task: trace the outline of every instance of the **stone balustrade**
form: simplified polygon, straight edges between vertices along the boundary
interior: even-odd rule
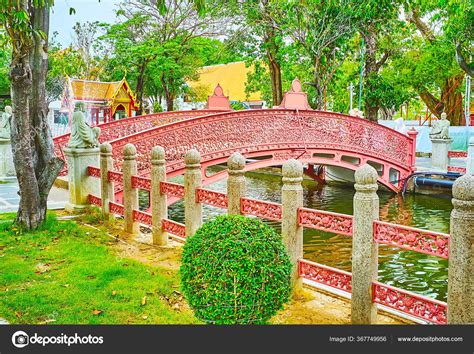
[[[89,175],[86,189],[81,195],[92,190],[100,190],[101,196],[89,193],[89,203],[101,206],[103,214],[123,216],[125,224],[125,231],[134,234],[138,233],[140,224],[151,227],[153,243],[158,246],[170,246],[169,237],[183,242],[195,233],[202,223],[202,203],[225,209],[231,214],[242,214],[269,220],[280,221],[282,226],[282,238],[294,268],[291,281],[295,289],[304,284],[321,288],[351,297],[352,324],[374,324],[378,309],[391,309],[422,321],[439,324],[450,323],[473,323],[473,270],[474,258],[472,245],[474,238],[474,176],[465,175],[456,181],[453,190],[453,206],[450,235],[379,221],[379,199],[377,193],[377,173],[374,168],[366,164],[360,167],[355,174],[354,216],[303,208],[302,187],[303,167],[299,161],[291,159],[282,166],[282,204],[246,198],[245,158],[236,151],[228,160],[227,194],[202,188],[203,172],[199,151],[193,149],[187,152],[184,158],[186,166],[183,185],[166,181],[165,149],[158,146],[151,150],[151,178],[137,176],[136,149],[130,144],[124,147],[122,171],[111,171],[111,146],[103,143],[100,148],[100,172],[97,167],[70,163],[83,169],[71,175]],[[386,244],[408,250],[449,259],[449,282],[447,303],[377,282],[378,244]],[[304,227],[337,233],[345,237],[352,237],[352,273],[347,272],[303,259],[303,231]],[[185,225],[167,218],[167,197],[184,199],[185,211]],[[149,190],[151,198],[150,205],[151,212],[138,210],[137,189]],[[113,182],[123,184],[124,200],[123,206],[112,201]],[[90,188],[90,179],[97,181],[97,188]]]

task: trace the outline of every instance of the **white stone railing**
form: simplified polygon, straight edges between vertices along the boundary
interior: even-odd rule
[[[123,216],[125,231],[134,234],[139,233],[139,224],[151,226],[153,243],[159,246],[167,246],[170,237],[183,241],[194,234],[202,223],[202,205],[206,204],[225,209],[231,214],[242,214],[281,222],[282,237],[294,269],[292,276],[293,286],[300,287],[303,282],[320,285],[351,297],[352,323],[365,324],[375,323],[378,306],[391,309],[424,321],[434,323],[474,323],[472,268],[474,257],[471,245],[474,238],[474,176],[466,175],[456,181],[453,188],[453,201],[454,209],[451,216],[451,235],[379,221],[379,201],[376,169],[368,165],[361,166],[355,173],[354,216],[304,208],[302,187],[303,167],[299,161],[293,159],[286,162],[282,169],[282,204],[246,198],[246,181],[244,175],[245,159],[240,153],[234,153],[228,160],[227,194],[202,188],[202,173],[199,151],[191,150],[185,154],[184,185],[166,182],[166,170],[165,151],[162,147],[154,147],[151,152],[151,178],[139,177],[136,171],[136,148],[131,144],[125,145],[123,153],[123,172],[112,171],[112,149],[109,143],[100,146],[100,169],[97,162],[87,166],[71,161],[69,165],[84,169],[80,174],[69,170],[70,178],[87,175],[81,195],[90,195],[86,203],[100,206],[105,216],[112,219],[114,215]],[[413,251],[449,259],[448,303],[443,302],[377,282],[379,244],[386,244]],[[335,233],[352,238],[352,274],[347,272],[303,259],[303,227]],[[168,198],[184,199],[185,223],[181,224],[168,218]],[[150,213],[138,210],[138,189],[150,191]],[[113,202],[113,183],[123,183],[123,205]],[[101,180],[95,186],[90,179]],[[77,202],[71,192],[71,204]],[[93,193],[100,189],[100,196]],[[70,181],[77,186],[81,184]]]

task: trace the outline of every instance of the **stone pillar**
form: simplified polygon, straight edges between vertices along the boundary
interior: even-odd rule
[[[379,199],[376,192],[378,188],[377,182],[378,176],[376,171],[372,166],[365,164],[356,170],[355,175],[355,187],[356,191],[353,205],[354,215],[352,253],[352,285],[351,318],[352,324],[372,324],[376,322],[377,310],[376,304],[372,300],[372,282],[377,280],[378,260],[378,246],[373,237],[373,221],[379,219]]]
[[[12,181],[16,179],[16,173],[13,162],[13,157],[11,145],[11,140],[7,139],[0,138],[0,181]]]
[[[132,234],[139,234],[139,223],[133,221],[133,210],[138,210],[138,189],[132,187],[132,182],[131,178],[133,175],[137,175],[136,150],[135,146],[132,144],[128,144],[124,146],[123,155],[123,162],[122,166],[123,172],[123,196],[125,232]]]
[[[292,282],[295,291],[302,287],[302,282],[298,275],[298,260],[303,258],[303,227],[298,225],[298,208],[303,207],[303,190],[301,185],[303,178],[303,167],[301,163],[294,159],[290,159],[283,164],[282,169],[283,182],[282,191],[282,238],[293,266],[292,275]]]
[[[88,176],[88,166],[99,167],[99,148],[65,148],[64,151],[68,161],[69,200],[65,207],[69,211],[80,211],[89,205],[88,196],[90,194],[99,195],[100,191],[100,180],[97,178]]]
[[[165,150],[160,146],[155,146],[152,150],[151,162],[152,166],[151,175],[151,199],[152,221],[152,232],[153,244],[164,246],[168,245],[168,233],[162,231],[162,220],[168,218],[167,207],[167,195],[160,192],[160,182],[166,182],[166,173]]]
[[[104,143],[100,145],[100,159],[101,181],[101,192],[102,208],[102,212],[107,221],[114,216],[109,212],[109,202],[114,200],[114,186],[112,182],[109,182],[108,175],[108,171],[113,170],[112,146],[108,143]]]
[[[417,137],[418,133],[414,127],[411,128],[411,129],[407,131],[408,136],[412,139],[413,143],[412,142],[411,157],[411,163],[412,171],[416,171],[416,147]]]
[[[185,195],[184,199],[185,209],[185,233],[186,237],[192,236],[202,224],[202,208],[201,204],[197,202],[196,193],[196,189],[202,186],[201,157],[199,153],[196,149],[190,149],[185,155],[184,159],[186,167],[184,175],[184,185]]]
[[[467,164],[467,172],[465,172],[469,175],[474,175],[474,136],[470,138],[468,147]]]
[[[450,226],[450,243],[448,277],[448,324],[474,324],[474,176],[470,175],[464,175],[456,180],[453,186],[453,197],[452,201],[454,208],[451,213]]]
[[[229,158],[227,163],[228,169],[227,191],[228,201],[228,214],[233,215],[240,215],[240,198],[245,196],[246,190],[246,182],[244,174],[245,163],[245,159],[240,153],[234,152]]]
[[[433,168],[444,170],[448,170],[447,169],[449,162],[448,152],[449,152],[452,140],[451,138],[447,139],[431,139],[432,145],[432,149],[431,164]]]

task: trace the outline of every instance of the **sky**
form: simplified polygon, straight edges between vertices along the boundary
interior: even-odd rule
[[[121,2],[118,0],[92,0],[56,0],[51,13],[50,24],[50,37],[56,30],[58,33],[57,40],[64,46],[68,46],[72,41],[73,26],[77,22],[88,22],[98,21],[111,23],[115,22],[115,5]],[[69,14],[69,10],[71,7],[75,9],[76,13],[71,15]]]

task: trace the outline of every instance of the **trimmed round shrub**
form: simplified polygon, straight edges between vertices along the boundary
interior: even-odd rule
[[[214,220],[203,225],[185,244],[182,257],[182,264],[180,269],[183,292],[197,318],[207,323],[222,324],[265,324],[288,301],[291,291],[290,279],[292,266],[280,236],[276,231],[259,220],[236,215],[221,215]]]

